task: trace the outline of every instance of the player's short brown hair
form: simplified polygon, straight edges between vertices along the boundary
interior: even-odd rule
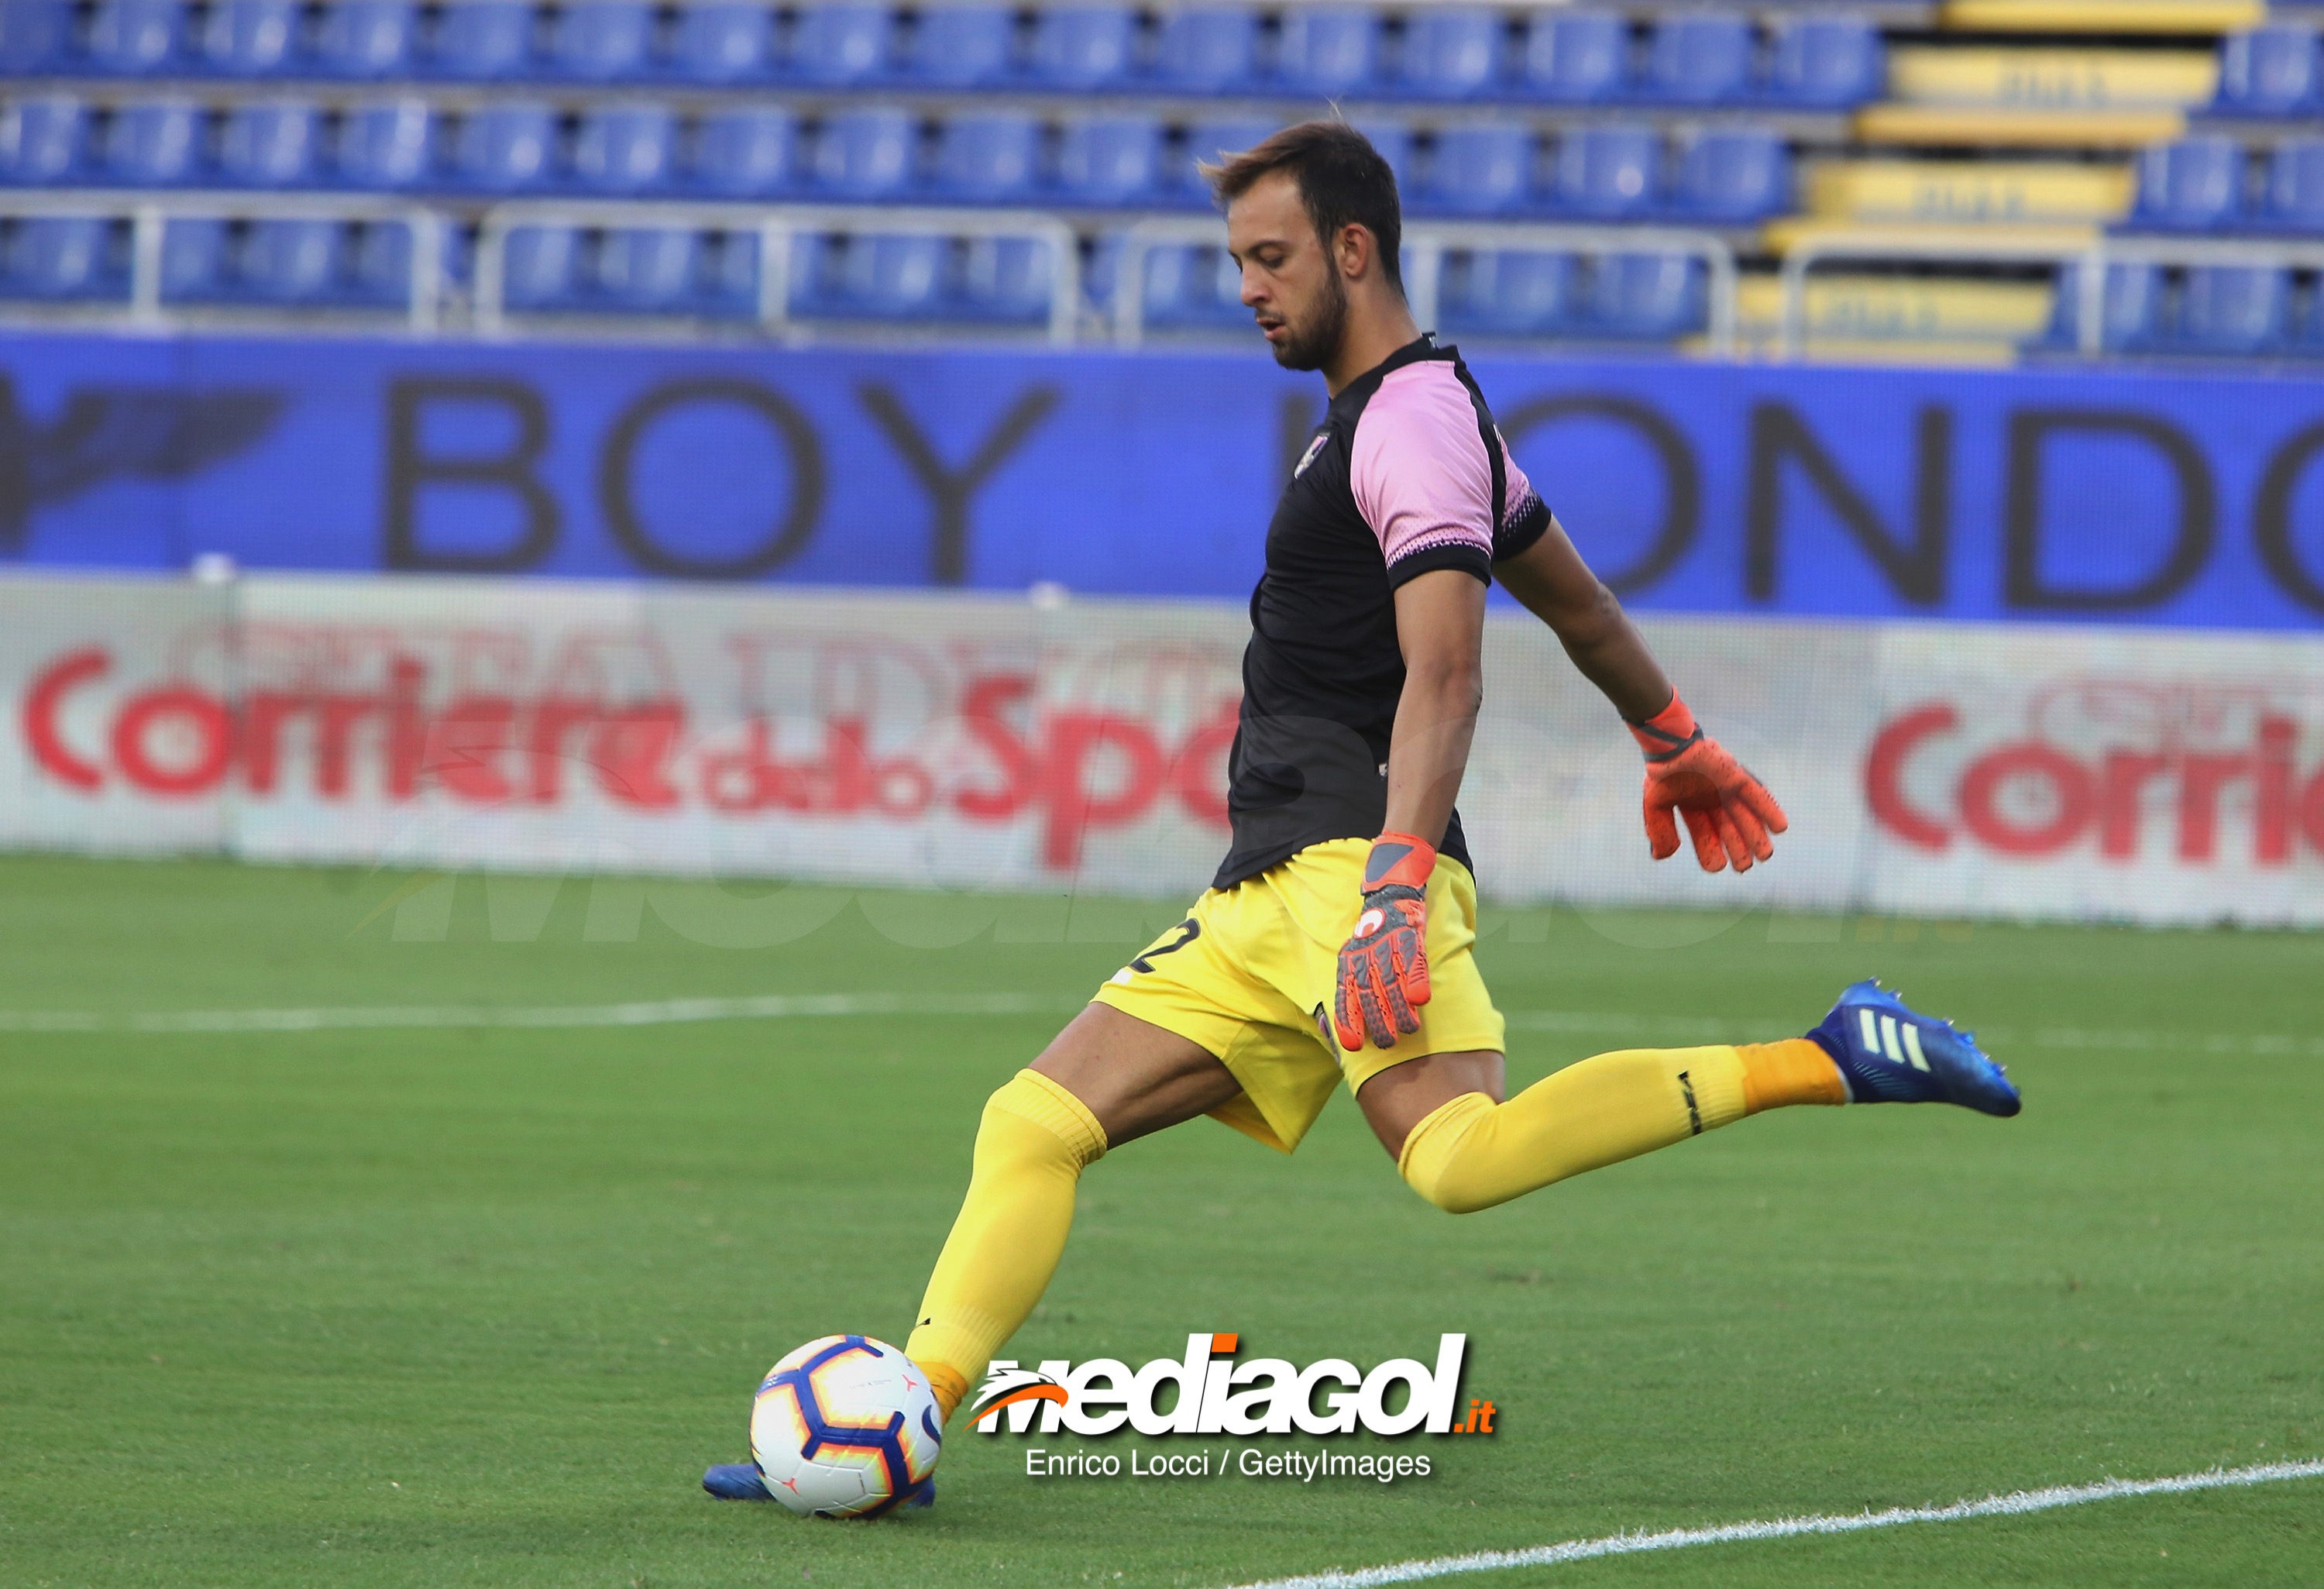
[[[1242,195],[1264,176],[1279,171],[1292,175],[1319,238],[1327,242],[1348,224],[1362,225],[1376,239],[1388,283],[1401,295],[1399,200],[1393,170],[1362,134],[1341,120],[1313,120],[1282,129],[1251,148],[1198,167],[1222,208]]]

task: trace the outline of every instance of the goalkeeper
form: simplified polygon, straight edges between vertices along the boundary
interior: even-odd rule
[[[1485,590],[1496,576],[1547,625],[1628,724],[1646,759],[1643,818],[1654,857],[1676,855],[1683,824],[1702,869],[1745,871],[1769,858],[1787,822],[1775,799],[1704,731],[1514,462],[1458,353],[1417,330],[1398,280],[1399,211],[1391,171],[1360,133],[1331,121],[1286,129],[1207,172],[1225,211],[1242,295],[1279,365],[1322,372],[1332,398],[1269,524],[1230,770],[1231,851],[1188,918],[1114,975],[1035,1062],[994,1093],[983,1111],[966,1198],[936,1266],[907,1346],[948,1418],[1042,1295],[1065,1244],[1080,1175],[1109,1150],[1206,1113],[1289,1153],[1343,1080],[1405,1181],[1439,1208],[1468,1213],[1768,1110],[1793,1104],[1941,1101],[2013,1115],[2018,1095],[1971,1039],[1867,982],[1849,988],[1812,1032],[1764,1044],[1628,1050],[1589,1058],[1506,1098],[1502,1025],[1473,959],[1477,897],[1455,800],[1480,706]],[[763,1495],[751,1464],[713,1467],[705,1486],[722,1496]]]

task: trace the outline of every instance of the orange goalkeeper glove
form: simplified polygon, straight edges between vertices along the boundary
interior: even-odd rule
[[[1375,841],[1366,864],[1360,913],[1353,934],[1339,952],[1333,1026],[1340,1044],[1349,1051],[1360,1051],[1367,1039],[1383,1050],[1419,1028],[1414,1007],[1427,1003],[1431,996],[1425,951],[1425,885],[1436,860],[1435,847],[1413,836],[1384,831]]]
[[[1684,818],[1702,869],[1714,873],[1731,863],[1738,873],[1772,857],[1770,833],[1784,834],[1789,826],[1782,808],[1760,781],[1699,727],[1687,706],[1674,695],[1669,706],[1646,722],[1625,720],[1648,762],[1644,784],[1644,820],[1655,860],[1667,859],[1678,851],[1677,818]]]

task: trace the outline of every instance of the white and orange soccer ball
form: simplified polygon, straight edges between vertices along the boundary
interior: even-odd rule
[[[824,1336],[798,1347],[774,1364],[757,1392],[751,1427],[752,1455],[769,1492],[796,1513],[827,1518],[877,1517],[911,1500],[927,1482],[940,1453],[942,1426],[934,1395],[918,1370],[899,1349],[865,1335]]]

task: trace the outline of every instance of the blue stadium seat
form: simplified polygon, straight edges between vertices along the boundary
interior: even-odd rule
[[[1407,204],[1415,190],[1415,140],[1411,126],[1400,122],[1384,122],[1366,118],[1351,124],[1362,134],[1388,165],[1395,176],[1398,191]]]
[[[641,103],[614,103],[592,109],[584,115],[574,144],[573,169],[576,180],[585,188],[604,193],[644,193],[665,188],[673,181],[677,168],[678,121],[667,106]]]
[[[161,265],[161,294],[165,301],[215,300],[226,295],[232,275],[227,222],[211,217],[173,217],[167,221],[163,234]]]
[[[553,106],[537,101],[505,99],[482,105],[469,113],[459,128],[454,152],[454,171],[465,184],[493,191],[517,191],[542,187],[555,175],[558,148],[558,117]]]
[[[1438,325],[1449,335],[1531,336],[1551,333],[1563,328],[1572,314],[1575,270],[1573,258],[1565,254],[1510,251],[1453,251],[1446,254],[1439,291]]]
[[[1202,197],[1207,203],[1208,189],[1197,169],[1199,163],[1213,162],[1256,145],[1278,130],[1280,124],[1273,120],[1250,117],[1228,117],[1198,121],[1186,128],[1183,157],[1177,163],[1176,187],[1182,196]]]
[[[408,99],[361,106],[347,112],[340,124],[336,162],[337,180],[355,188],[397,189],[423,184],[434,171],[436,152],[435,120],[426,101]]]
[[[503,302],[513,309],[542,309],[571,307],[579,277],[581,238],[576,228],[563,226],[532,226],[515,228],[507,236],[503,284]]]
[[[1379,63],[1379,18],[1370,8],[1313,3],[1286,7],[1282,16],[1277,55],[1276,79],[1284,86],[1307,94],[1338,95],[1369,88],[1375,79]]]
[[[1405,89],[1434,98],[1462,99],[1491,93],[1501,79],[1504,21],[1499,10],[1445,5],[1416,10],[1406,22],[1398,78]]]
[[[2281,342],[2286,330],[2290,296],[2289,273],[2278,266],[2209,265],[2188,270],[2181,301],[2176,343],[2188,351],[2248,356],[2267,351]]]
[[[1016,14],[1005,6],[955,4],[929,6],[919,11],[904,73],[912,81],[934,86],[961,88],[986,86],[1007,79],[1013,66]]]
[[[1254,13],[1239,6],[1193,4],[1165,13],[1156,41],[1152,79],[1167,88],[1190,92],[1222,92],[1248,84],[1254,75],[1259,22]]]
[[[1153,248],[1146,254],[1140,296],[1145,319],[1148,325],[1168,328],[1250,329],[1253,323],[1251,310],[1240,302],[1240,270],[1223,248],[1212,245],[1165,245]]]
[[[866,200],[900,196],[915,177],[919,131],[912,113],[894,106],[869,106],[846,108],[826,117],[813,149],[813,175],[816,187],[831,197]]]
[[[935,196],[945,200],[992,202],[1019,199],[1030,192],[1039,175],[1041,126],[1032,115],[1019,111],[999,110],[957,115],[946,120],[940,131],[934,172]]]
[[[2191,137],[2145,150],[2139,163],[2137,204],[2132,218],[2135,225],[2170,229],[2206,229],[2231,223],[2241,214],[2246,166],[2240,143],[2223,135]]]
[[[128,75],[152,75],[181,67],[186,51],[187,9],[180,0],[100,0],[89,23],[88,50],[92,64],[101,71]]]
[[[707,233],[703,241],[705,254],[698,279],[698,295],[693,312],[707,316],[756,319],[759,306],[761,266],[761,239],[749,230]]]
[[[595,259],[594,285],[609,306],[632,312],[677,313],[692,306],[702,253],[700,236],[692,229],[678,227],[641,227],[609,229],[599,237]]]
[[[74,43],[74,9],[70,0],[0,0],[0,73],[32,76],[67,71]]]
[[[804,282],[805,308],[809,314],[891,319],[924,319],[939,316],[944,306],[950,242],[938,236],[860,235],[825,240]]]
[[[1773,97],[1783,103],[1812,107],[1850,107],[1878,97],[1885,88],[1884,54],[1879,34],[1868,20],[1856,16],[1796,17],[1780,27],[1775,35],[1770,87]]]
[[[287,304],[309,304],[327,300],[337,293],[345,263],[346,226],[336,220],[270,218],[252,223],[244,239],[235,271],[243,295],[263,301]]]
[[[720,84],[758,80],[772,71],[778,52],[774,9],[755,0],[698,0],[679,8],[672,48],[674,67],[680,77],[692,81]]]
[[[249,186],[288,187],[312,185],[320,162],[322,122],[318,107],[302,100],[238,103],[227,115],[219,148],[219,168],[228,181]]]
[[[2289,23],[2265,26],[2228,38],[2222,50],[2217,106],[2220,110],[2264,115],[2294,115],[2314,113],[2324,95],[2324,71],[2319,71],[2319,40],[2314,28],[2303,24]]]
[[[411,291],[412,236],[408,227],[390,223],[357,223],[350,226],[344,251],[346,265],[345,294],[352,303],[401,307],[408,303]]]
[[[1125,79],[1133,64],[1137,23],[1133,11],[1120,5],[1063,5],[1041,8],[1036,14],[1029,50],[1028,76],[1036,86],[1068,89],[1092,89],[1116,86]]]
[[[1057,156],[1056,188],[1060,197],[1070,202],[1102,206],[1135,204],[1152,197],[1158,186],[1161,163],[1162,128],[1151,117],[1131,115],[1101,115],[1069,121],[1063,128]]]
[[[1558,10],[1536,13],[1527,36],[1524,65],[1526,85],[1535,95],[1552,100],[1572,103],[1600,101],[1619,95],[1628,77],[1629,28],[1627,18],[1614,13]]]
[[[791,185],[797,163],[798,130],[791,113],[775,106],[752,106],[715,111],[705,116],[698,126],[694,164],[694,180],[706,189],[727,197],[762,197],[781,193]]]
[[[1591,274],[1588,321],[1597,335],[1623,338],[1669,339],[1701,329],[1705,320],[1704,270],[1701,261],[1682,254],[1621,253],[1599,257]]]
[[[324,72],[336,77],[371,79],[404,76],[411,72],[418,52],[420,14],[416,0],[334,0],[325,7],[317,42],[318,62]]]
[[[2301,232],[2324,233],[2324,139],[2310,138],[2289,141],[2278,146],[2270,163],[2265,217],[2274,227]]]
[[[1524,208],[1531,196],[1536,154],[1536,137],[1531,128],[1513,122],[1452,125],[1438,133],[1429,172],[1418,196],[1422,208],[1471,216],[1505,215]]]
[[[180,100],[152,100],[125,105],[115,111],[106,132],[104,162],[107,179],[134,186],[167,187],[197,180],[201,173],[203,113],[199,106]]]
[[[128,282],[125,240],[118,225],[93,217],[42,217],[14,221],[5,255],[5,283],[10,295],[60,300],[81,300],[125,297]]]
[[[1749,23],[1739,16],[1713,13],[1665,14],[1653,32],[1643,89],[1649,97],[1674,103],[1706,104],[1729,102],[1748,97],[1752,88],[1752,40]]]
[[[2116,264],[2107,266],[2101,292],[2100,346],[2107,351],[2140,351],[2152,345],[2156,335],[2163,296],[2163,272],[2153,264]],[[2050,331],[2042,343],[2070,352],[2080,346],[2081,270],[2078,268],[2060,272]]]
[[[1056,262],[1051,245],[1033,238],[968,238],[962,254],[957,295],[958,307],[968,318],[1003,323],[1047,323],[1054,289]]]
[[[1611,219],[1636,218],[1650,213],[1659,202],[1661,137],[1651,126],[1626,125],[1574,127],[1561,139],[1554,165],[1553,197],[1557,208],[1579,215]]]
[[[83,174],[88,156],[90,117],[86,105],[73,97],[53,95],[9,99],[0,109],[0,182],[15,185],[69,182]]]
[[[891,13],[883,5],[869,4],[820,4],[801,10],[791,40],[788,71],[795,78],[822,86],[843,86],[862,83],[883,74],[888,68],[892,23]]]
[[[1791,208],[1790,176],[1786,146],[1772,131],[1757,128],[1703,131],[1690,140],[1683,150],[1673,198],[1674,208],[1690,218],[1731,223],[1755,222],[1782,213]]]
[[[466,79],[495,79],[523,76],[531,65],[534,14],[530,0],[461,0],[442,9],[431,53],[431,67],[438,75]]]
[[[212,70],[239,77],[260,77],[290,72],[300,65],[301,22],[300,0],[214,0],[200,34],[199,51],[202,62]]]
[[[548,66],[557,76],[581,80],[605,82],[644,76],[651,69],[655,23],[654,8],[644,0],[586,0],[559,7],[549,34]]]

